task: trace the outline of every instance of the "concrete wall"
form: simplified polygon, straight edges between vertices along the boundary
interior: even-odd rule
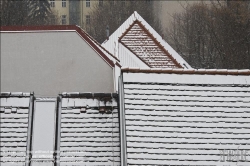
[[[35,33],[1,33],[1,91],[4,92],[35,92],[36,96],[55,96],[61,92],[114,92],[113,74],[113,70],[87,43],[75,32],[37,32]]]

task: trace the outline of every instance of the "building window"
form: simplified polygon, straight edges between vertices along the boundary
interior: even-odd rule
[[[90,0],[86,0],[86,7],[90,7]]]
[[[62,7],[66,7],[66,0],[62,0]]]
[[[90,24],[90,15],[86,15],[86,24]]]
[[[62,15],[62,25],[66,25],[66,15]]]
[[[103,5],[103,0],[99,0],[99,7],[102,7]]]
[[[50,0],[50,7],[55,7],[55,0]]]

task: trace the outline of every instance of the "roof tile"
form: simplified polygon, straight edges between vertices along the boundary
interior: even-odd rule
[[[25,164],[26,152],[27,143],[28,121],[28,114],[29,98],[13,98],[9,95],[8,98],[1,98],[1,103],[0,124],[1,122],[0,129],[1,134],[0,132],[1,137],[0,142],[1,156],[0,165],[23,165]],[[16,93],[13,95],[17,95]],[[10,95],[11,93],[7,94]]]
[[[204,75],[188,75],[192,78],[186,82],[183,76],[186,71],[182,74],[171,77],[172,74],[163,74],[158,69],[156,74],[152,73],[146,77],[142,79],[143,73],[126,73],[124,80],[126,132],[127,142],[127,159],[128,165],[162,165],[166,164],[171,165],[218,165],[227,163],[231,165],[235,163],[224,155],[226,161],[221,163],[221,150],[246,151],[250,151],[250,144],[248,140],[250,139],[250,104],[249,100],[250,96],[250,87],[248,76],[229,76],[233,79],[237,79],[239,84],[234,84],[234,81],[225,82],[221,83],[220,79],[225,79],[221,76],[209,75],[210,83],[205,79],[203,80]],[[244,159],[237,161],[242,164],[246,164],[250,162]],[[200,70],[196,72],[206,72],[206,70]],[[175,79],[179,77],[183,79]],[[196,82],[199,78],[200,82]]]
[[[64,96],[62,101],[61,126],[60,151],[63,153],[60,153],[60,165],[66,165],[70,164],[73,165],[77,164],[84,165],[100,165],[120,165],[120,158],[119,125],[117,105],[116,99],[111,97],[111,94],[94,94],[92,98],[83,97],[79,94],[78,98],[72,97],[68,98]],[[110,113],[106,112],[99,112],[99,106],[114,106]],[[80,112],[80,108],[86,107],[86,112]],[[70,103],[75,103],[75,108]],[[101,99],[105,98],[107,102]],[[94,97],[95,95],[102,98]],[[70,157],[73,155],[75,157]],[[85,106],[88,105],[88,108]]]

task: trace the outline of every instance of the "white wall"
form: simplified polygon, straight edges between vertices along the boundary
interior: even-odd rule
[[[25,33],[1,33],[1,92],[29,92],[34,91],[37,96],[55,96],[61,92],[114,92],[113,73],[113,69],[75,32],[47,32]]]

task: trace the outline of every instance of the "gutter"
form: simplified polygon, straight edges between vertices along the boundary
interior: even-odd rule
[[[60,166],[60,149],[61,133],[61,117],[62,101],[62,95],[59,95],[57,98],[56,119],[56,131],[55,148],[54,156],[55,158],[54,162],[54,166]]]
[[[26,153],[25,166],[29,166],[30,164],[31,159],[32,155],[31,157],[32,153],[31,155],[32,139],[33,124],[32,120],[33,121],[34,105],[34,101],[35,99],[34,94],[30,94],[29,112],[28,119],[28,127],[27,138],[27,142]]]
[[[119,113],[120,129],[120,140],[121,162],[121,166],[127,166],[127,155],[126,132],[125,119],[125,115],[124,98],[124,92],[123,81],[122,74],[119,78],[119,84],[118,88],[119,94],[119,109],[120,115]]]
[[[250,74],[250,70],[248,69],[242,69],[238,70],[226,69],[180,69],[162,68],[148,68],[130,67],[122,67],[121,70],[122,72],[137,73],[160,73],[171,74],[188,74],[207,75],[236,75],[240,76],[241,75],[245,75],[249,76]]]

